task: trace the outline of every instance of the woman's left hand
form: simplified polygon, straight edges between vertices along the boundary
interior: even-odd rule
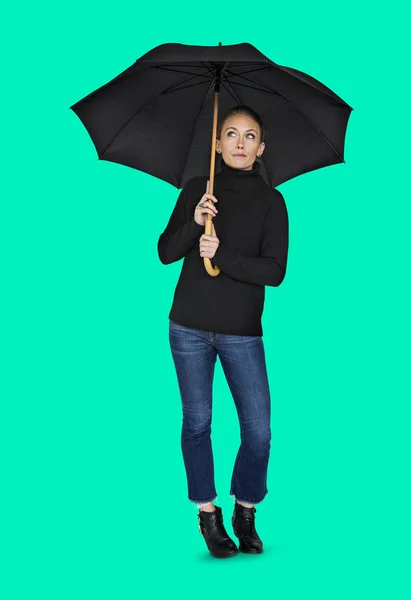
[[[200,256],[203,257],[213,258],[216,252],[219,245],[219,240],[216,234],[215,228],[212,222],[212,236],[204,234],[200,237]]]

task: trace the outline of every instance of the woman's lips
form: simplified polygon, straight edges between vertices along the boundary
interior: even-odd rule
[[[246,156],[242,154],[235,154],[232,156],[242,158]]]

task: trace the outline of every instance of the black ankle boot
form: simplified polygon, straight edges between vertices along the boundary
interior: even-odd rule
[[[249,508],[243,506],[236,502],[235,505],[232,520],[233,529],[236,536],[239,540],[239,550],[244,553],[261,553],[263,549],[263,544],[255,529],[255,507]]]
[[[215,511],[209,512],[199,510],[198,516],[200,533],[202,533],[210,553],[217,558],[224,558],[233,556],[238,553],[238,549],[235,543],[228,535],[223,523],[222,511],[221,508],[215,505]]]

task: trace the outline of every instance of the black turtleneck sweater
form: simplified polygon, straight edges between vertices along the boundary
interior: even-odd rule
[[[221,271],[215,278],[205,271],[204,260],[200,255],[199,244],[200,237],[205,233],[205,227],[197,224],[194,219],[194,210],[206,190],[208,175],[197,176],[190,179],[181,191],[166,228],[158,239],[158,255],[164,265],[185,258],[175,291],[169,318],[182,326],[218,333],[248,336],[263,336],[261,320],[265,297],[265,286],[279,286],[285,277],[288,249],[288,214],[283,195],[277,190],[268,186],[259,172],[259,163],[255,161],[251,170],[243,170],[230,167],[221,158],[221,171],[215,175],[213,195],[217,198],[216,208],[218,212],[213,221],[219,245],[214,257],[210,259],[213,266],[218,266]]]

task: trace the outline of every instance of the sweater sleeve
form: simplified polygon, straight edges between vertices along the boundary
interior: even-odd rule
[[[173,211],[171,215],[167,226],[159,238],[157,247],[160,260],[163,264],[169,264],[179,260],[184,257],[199,239],[204,232],[204,226],[199,225],[194,219],[194,209],[190,215],[187,204],[190,197],[195,191],[192,178],[186,184],[180,193]]]
[[[285,277],[288,251],[288,215],[286,205],[282,194],[277,190],[278,197],[271,200],[264,220],[262,238],[260,244],[259,257],[244,256],[228,248],[221,241],[211,262],[218,266],[221,270],[234,279],[249,283],[270,286],[279,286]]]

